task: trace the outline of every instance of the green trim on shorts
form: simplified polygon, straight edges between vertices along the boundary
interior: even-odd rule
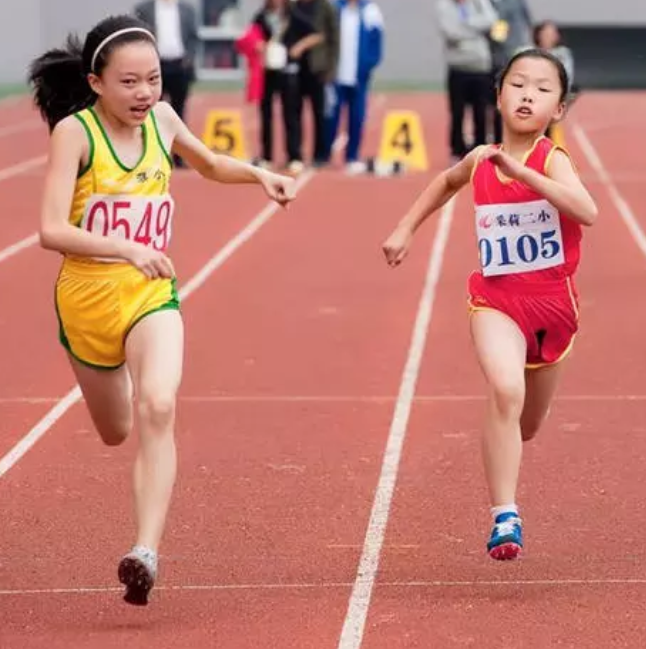
[[[57,294],[58,277],[55,284],[54,300],[55,310],[59,325],[59,342],[65,349],[72,358],[85,366],[93,369],[105,371],[112,371],[120,369],[125,363],[125,361],[117,365],[111,366],[99,365],[91,363],[79,357],[72,349],[69,340],[66,335],[58,307]],[[147,316],[159,311],[170,310],[174,310],[181,311],[179,296],[176,285],[176,277],[171,278],[171,298],[165,303],[140,315],[128,328],[124,334],[124,344],[127,337],[135,325]]]
[[[125,361],[115,366],[107,366],[97,365],[84,360],[73,351],[65,332],[62,320],[60,316],[56,293],[57,280],[55,287],[55,296],[54,301],[56,314],[59,325],[59,341],[61,344],[72,358],[83,365],[92,369],[106,371],[112,371],[120,369],[124,365]]]
[[[171,298],[166,302],[159,306],[149,310],[143,313],[130,324],[124,335],[124,341],[136,325],[147,316],[160,311],[173,310],[181,311],[181,308],[179,296],[176,286],[176,277],[171,278]]]

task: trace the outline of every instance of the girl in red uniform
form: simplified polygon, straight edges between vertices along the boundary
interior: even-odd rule
[[[434,212],[452,198],[466,184],[472,180],[480,270],[471,274],[468,282],[471,332],[476,355],[489,387],[489,399],[482,443],[485,474],[492,508],[493,528],[486,548],[493,559],[515,559],[524,545],[516,494],[523,442],[533,439],[548,413],[564,359],[570,350],[578,327],[577,295],[573,280],[579,261],[582,226],[592,225],[597,218],[597,207],[578,176],[567,153],[543,135],[552,121],[561,118],[568,87],[567,73],[558,59],[542,49],[523,50],[510,60],[499,80],[498,101],[504,124],[502,145],[479,147],[431,182],[383,245],[388,264],[396,267],[406,256],[416,230]]]

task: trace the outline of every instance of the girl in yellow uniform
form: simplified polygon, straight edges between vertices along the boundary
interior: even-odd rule
[[[61,337],[95,426],[106,445],[119,445],[126,439],[136,418],[141,439],[134,470],[137,534],[133,548],[119,563],[118,576],[126,588],[124,599],[131,604],[145,605],[157,576],[157,556],[176,474],[176,453],[174,435],[176,396],[182,374],[184,333],[173,267],[167,252],[173,229],[174,202],[170,193],[171,154],[176,153],[207,179],[227,183],[259,183],[271,199],[283,205],[294,198],[294,180],[211,152],[188,129],[168,104],[160,102],[161,90],[160,64],[154,37],[146,25],[131,16],[108,17],[89,32],[83,45],[70,37],[65,48],[47,52],[34,61],[29,72],[36,103],[52,131],[39,238],[43,247],[63,254],[63,263],[56,284],[56,303]],[[134,408],[133,391],[138,397]]]

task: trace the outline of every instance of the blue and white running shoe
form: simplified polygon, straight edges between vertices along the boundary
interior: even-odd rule
[[[487,549],[490,557],[496,560],[512,560],[518,557],[523,548],[522,522],[517,513],[513,512],[504,512],[498,515],[495,520],[490,539],[487,545]]]

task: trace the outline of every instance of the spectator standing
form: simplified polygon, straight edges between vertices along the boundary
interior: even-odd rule
[[[494,140],[497,144],[502,141],[502,119],[497,107],[497,78],[513,55],[520,49],[531,46],[532,38],[532,18],[526,0],[492,0],[492,4],[498,17],[490,33],[492,57],[492,75],[490,89],[490,107],[493,114],[493,132]]]
[[[135,6],[134,12],[137,17],[148,25],[155,36],[161,62],[161,71],[164,91],[176,113],[185,122],[185,109],[191,85],[195,78],[195,62],[198,40],[196,12],[192,5],[183,0],[146,0]],[[180,167],[184,164],[178,156],[174,156],[174,163]]]
[[[444,46],[448,72],[448,92],[451,117],[450,134],[450,146],[452,156],[457,159],[464,157],[469,150],[465,142],[463,127],[465,109],[468,104],[472,109],[474,129],[475,146],[486,144],[486,119],[490,96],[490,86],[492,70],[492,58],[489,40],[489,32],[498,18],[489,0],[438,0],[436,7],[440,31],[444,39]]]
[[[534,45],[550,52],[560,60],[564,67],[568,77],[568,90],[566,102],[568,106],[572,104],[580,91],[575,81],[574,57],[570,48],[563,43],[560,31],[556,23],[550,20],[546,20],[536,25],[533,31],[533,39]],[[550,138],[558,141],[558,132],[551,123],[545,134]]]
[[[367,114],[368,96],[373,72],[380,63],[383,56],[384,24],[382,12],[376,3],[371,0],[336,0],[336,6],[340,28],[340,45],[339,62],[333,92],[333,102],[329,111],[325,158],[330,159],[332,145],[335,139],[339,126],[342,107],[347,106],[348,116],[348,140],[345,157],[347,173],[362,173],[365,169],[365,164],[360,161],[359,156]]]
[[[262,149],[260,164],[268,167],[273,161],[273,105],[276,94],[281,100],[289,172],[298,173],[303,167],[301,148],[301,130],[300,113],[301,107],[300,84],[300,70],[302,55],[310,48],[320,42],[321,37],[314,32],[313,25],[297,12],[289,0],[266,0],[263,9],[258,12],[252,22],[259,27],[263,36],[264,67],[263,90],[260,104]]]
[[[314,32],[320,36],[320,40],[313,46],[296,53],[300,55],[299,62],[300,105],[298,109],[298,123],[299,133],[302,133],[302,123],[303,99],[308,98],[312,114],[314,130],[313,166],[323,166],[326,162],[325,90],[327,84],[333,81],[335,76],[339,57],[339,30],[336,12],[330,0],[294,0],[294,14],[311,25]]]
[[[247,74],[245,88],[245,104],[258,105],[262,99],[264,87],[264,68],[265,34],[261,27],[256,23],[252,23],[235,42],[236,51],[246,59],[247,63]]]
[[[248,26],[240,37],[235,42],[236,51],[246,59],[246,79],[244,97],[244,123],[258,124],[258,131],[262,129],[262,122],[260,118],[260,107],[264,94],[265,72],[264,67],[265,35],[259,24],[253,23]],[[261,164],[261,159],[255,156],[254,161],[257,165]]]
[[[558,26],[553,21],[547,20],[536,25],[533,31],[533,41],[536,46],[547,50],[557,57],[565,67],[568,77],[569,87],[568,92],[572,92],[574,84],[574,58],[571,49],[564,44]]]

